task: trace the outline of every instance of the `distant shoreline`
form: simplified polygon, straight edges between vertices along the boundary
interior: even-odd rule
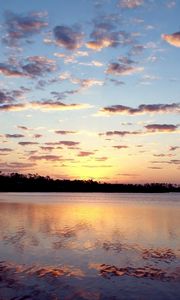
[[[164,183],[157,183],[135,184],[108,183],[103,183],[91,180],[67,180],[53,179],[48,176],[44,177],[37,174],[27,174],[27,175],[16,173],[6,174],[0,173],[0,192],[5,192],[36,193],[34,192],[43,193],[169,193],[180,192],[180,185],[176,184]]]

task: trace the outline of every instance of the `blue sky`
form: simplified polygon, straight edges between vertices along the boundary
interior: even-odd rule
[[[25,1],[16,1],[2,2],[0,10],[1,49],[0,53],[0,110],[1,124],[0,169],[5,172],[37,173],[59,178],[75,178],[117,182],[180,182],[179,131],[179,121],[180,71],[179,67],[180,29],[179,17],[180,9],[180,1],[166,0],[162,1],[144,0],[107,0]]]

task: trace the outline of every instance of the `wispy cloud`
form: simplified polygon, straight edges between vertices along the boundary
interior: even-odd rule
[[[53,155],[33,155],[28,158],[31,160],[36,161],[40,160],[53,161],[57,161],[61,159],[61,156]]]
[[[113,83],[117,86],[120,86],[125,84],[125,82],[123,82],[123,81],[111,78],[108,80]]]
[[[66,98],[67,98],[67,96],[73,95],[79,92],[79,89],[75,89],[73,90],[68,90],[61,92],[52,91],[51,94],[56,100],[62,100]]]
[[[131,9],[139,7],[143,5],[144,4],[144,0],[120,0],[119,3],[119,5],[123,8]]]

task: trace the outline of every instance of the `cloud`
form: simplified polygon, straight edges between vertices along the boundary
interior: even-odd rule
[[[86,151],[80,151],[78,154],[79,157],[85,157],[89,156],[94,155],[94,152]]]
[[[166,5],[167,5],[167,7],[171,9],[175,7],[176,5],[176,1],[172,0],[169,0]]]
[[[22,65],[22,70],[25,76],[35,77],[38,76],[44,76],[44,74],[49,73],[50,73],[56,70],[56,65],[55,61],[46,57],[42,56],[31,56],[26,59],[27,63]]]
[[[18,170],[21,169],[29,169],[35,166],[37,164],[33,163],[17,162],[13,162],[9,163],[1,163],[0,165],[1,169],[3,166],[3,168],[5,167],[10,169],[7,169],[7,172],[11,172],[13,168],[14,169]]]
[[[171,157],[175,155],[171,154],[167,154],[161,153],[159,154],[153,154],[154,157]]]
[[[180,160],[178,159],[173,159],[169,161],[151,161],[151,163],[156,164],[156,163],[159,164],[172,164],[179,165],[180,164]]]
[[[3,153],[1,152],[5,153],[13,151],[13,149],[9,148],[0,148],[0,153]]]
[[[120,0],[119,4],[122,8],[126,8],[131,9],[136,8],[143,5],[144,4],[144,0]]]
[[[179,165],[180,164],[180,160],[176,159],[171,160],[169,163],[172,164],[170,163],[177,165]]]
[[[171,104],[142,104],[137,107],[138,108],[133,108],[128,106],[120,105],[114,105],[102,108],[98,114],[120,114],[133,115],[138,114],[142,114],[153,113],[151,114],[158,113],[179,113],[180,111],[180,104],[178,103],[173,103]]]
[[[172,132],[176,131],[176,130],[178,127],[178,125],[166,124],[149,124],[151,125],[146,125],[145,128],[146,128],[148,132]]]
[[[126,64],[115,62],[114,63],[110,63],[108,66],[108,67],[106,71],[107,74],[116,75],[129,75],[139,72],[143,71],[144,69],[143,67],[139,67],[128,65],[130,64]]]
[[[82,165],[82,167],[89,168],[96,168],[94,169],[101,168],[110,168],[113,166],[111,165]]]
[[[74,78],[70,76],[69,75],[69,79],[68,76],[66,79],[68,79],[74,84],[79,84],[80,86],[80,88],[89,88],[93,86],[101,86],[105,83],[101,80],[99,80],[94,78],[82,79],[78,78]]]
[[[89,48],[93,50],[99,51],[103,49],[104,48],[110,47],[111,46],[112,48],[113,43],[113,39],[109,37],[103,37],[105,38],[101,38],[100,40],[95,41],[91,41],[87,43],[86,44],[87,48]]]
[[[162,167],[155,167],[151,166],[153,167],[148,167],[149,169],[158,170],[162,169]]]
[[[19,104],[6,104],[0,105],[0,111],[20,111],[26,109],[27,109],[27,105],[22,103],[17,103]]]
[[[43,76],[48,73],[50,73],[56,70],[56,62],[53,60],[43,56],[30,56],[23,61],[18,62],[16,66],[14,67],[6,63],[0,63],[0,73],[4,75],[4,76],[13,77],[29,77],[34,78],[39,76]]]
[[[140,176],[138,174],[128,173],[120,173],[116,175],[121,176],[133,177]]]
[[[66,96],[66,93],[71,94],[76,93],[74,92],[79,92],[82,87],[82,89],[87,88],[89,88],[93,86],[101,86],[105,83],[103,81],[95,78],[89,78],[85,79],[74,77],[69,73],[68,72],[64,72],[59,76],[60,80],[68,80],[72,83],[74,84],[78,84],[80,87],[79,89],[75,90],[66,91],[58,94],[63,97]]]
[[[55,133],[63,135],[72,134],[76,134],[77,132],[78,131],[74,131],[62,130],[56,130]]]
[[[61,141],[60,140],[59,145],[69,146],[67,147],[71,146],[75,146],[81,144],[79,142],[69,141]]]
[[[101,67],[103,66],[103,63],[99,61],[95,60],[92,60],[91,63],[92,66]]]
[[[45,145],[55,146],[59,146],[63,145],[61,146],[66,146],[70,148],[71,147],[72,147],[76,146],[80,144],[79,142],[70,141],[68,140],[69,141],[64,141],[50,142],[46,142]],[[62,147],[58,147],[58,149],[62,149]]]
[[[22,138],[25,136],[21,134],[5,134],[5,137],[8,138]]]
[[[111,136],[116,135],[121,136],[132,135],[136,135],[142,133],[138,131],[108,131],[104,133],[99,133],[99,136],[104,136],[102,135]]]
[[[37,161],[40,160],[55,161],[56,161],[60,160],[61,156],[53,155],[33,155],[28,158],[31,160]]]
[[[19,142],[18,144],[22,146],[35,145],[39,144],[36,142],[25,141],[23,142]]]
[[[82,43],[83,36],[84,36],[80,29],[75,26],[74,27],[62,26],[56,26],[53,30],[53,31],[57,45],[58,45],[61,47],[63,47],[69,50],[74,50],[81,47]]]
[[[129,147],[125,145],[116,145],[114,146],[113,147],[113,148],[120,149],[125,149]]]
[[[103,85],[103,81],[102,80],[92,79],[83,79],[79,81],[80,84],[82,88],[88,88],[95,85],[97,86],[101,86]]]
[[[47,151],[51,151],[55,149],[54,147],[50,146],[41,146],[40,148],[43,150]]]
[[[77,104],[74,103],[70,104],[65,104],[61,102],[57,101],[47,100],[48,101],[38,102],[31,102],[31,106],[33,109],[48,110],[63,110],[61,111],[69,110],[73,110],[86,109],[92,107],[91,105],[85,103]]]
[[[47,21],[44,20],[46,13],[38,12],[33,12],[26,14],[28,15],[17,14],[9,11],[5,13],[5,29],[7,33],[3,38],[3,42],[12,47],[13,45],[13,47],[18,45],[20,40],[29,38],[35,34],[39,33],[42,29],[47,27],[48,25]]]
[[[43,136],[42,134],[34,134],[33,137],[35,138],[39,138]]]
[[[90,35],[91,40],[86,43],[86,47],[95,51],[100,51],[105,48],[110,47],[114,47],[114,48],[120,45],[126,45],[131,43],[132,42],[130,37],[129,34],[124,31],[122,31],[118,30],[119,18],[119,16],[115,14],[111,15],[105,16],[101,16],[94,20],[94,26],[93,30]]]
[[[17,125],[19,126],[16,127],[22,130],[26,130],[24,131],[30,130],[28,127],[24,126]]]
[[[175,32],[177,33],[169,34],[162,34],[162,39],[166,41],[168,43],[176,47],[180,47],[180,32]]]
[[[79,92],[79,90],[77,89],[73,90],[69,90],[62,92],[54,92],[56,91],[51,92],[51,93],[56,100],[62,100],[66,98],[67,96],[75,94]]]
[[[45,101],[40,101],[25,103],[7,104],[0,105],[0,111],[20,111],[24,110],[31,109],[46,111],[54,110],[56,111],[60,110],[63,111],[74,110],[87,109],[93,107],[89,104],[85,103],[78,104],[74,103],[70,104],[65,104],[61,102],[57,101],[47,100]]]
[[[0,104],[9,103],[13,102],[14,100],[14,98],[13,97],[9,95],[7,91],[0,90]]]
[[[169,150],[172,151],[174,151],[180,148],[180,146],[171,146]]]
[[[109,158],[104,156],[102,157],[96,157],[95,160],[98,161],[105,161]]]
[[[125,83],[124,82],[120,80],[114,79],[113,80],[112,78],[108,80],[113,83],[117,86],[124,85]]]
[[[4,63],[0,63],[0,74],[2,74],[6,76],[13,77],[22,77],[26,75],[22,74],[24,73],[20,71],[15,67],[13,67],[8,64]]]

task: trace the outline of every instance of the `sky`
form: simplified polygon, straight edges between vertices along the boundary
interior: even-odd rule
[[[1,33],[0,54],[0,170],[5,173],[13,172],[37,174],[62,179],[89,179],[105,182],[136,183],[159,182],[180,183],[180,123],[179,119],[180,107],[180,70],[179,66],[180,44],[180,0],[46,0],[16,1],[5,0],[0,4],[0,29]]]

